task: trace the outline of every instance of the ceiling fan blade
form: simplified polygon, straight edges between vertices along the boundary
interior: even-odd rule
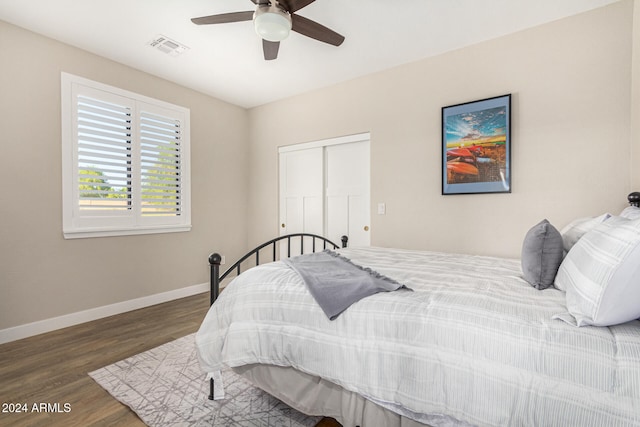
[[[270,1],[268,0],[251,0],[254,4],[259,5],[266,4],[270,4]]]
[[[244,12],[236,12],[213,15],[194,18],[190,19],[193,23],[198,25],[215,24],[238,22],[245,21],[249,21],[253,19],[254,11],[246,11]]]
[[[335,46],[340,46],[345,39],[343,36],[324,26],[316,22],[299,15],[292,15],[292,30],[309,37]]]
[[[285,8],[291,14],[307,6],[316,0],[278,0],[279,4]]]
[[[277,58],[279,49],[280,42],[274,42],[268,41],[263,39],[263,47],[264,59],[267,60],[273,60]]]

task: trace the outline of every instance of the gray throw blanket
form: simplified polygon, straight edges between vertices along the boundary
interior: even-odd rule
[[[412,290],[405,286],[368,268],[364,268],[354,264],[346,258],[332,251],[325,250],[321,252],[303,255],[283,260],[283,262],[299,274],[308,287],[312,295],[330,320],[334,320],[345,310],[354,303],[365,297],[381,292],[403,289]]]

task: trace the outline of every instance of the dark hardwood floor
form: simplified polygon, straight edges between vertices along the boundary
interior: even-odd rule
[[[0,426],[145,426],[134,412],[114,399],[88,376],[89,372],[184,336],[197,330],[208,308],[208,292],[63,329],[13,342],[0,346]],[[323,419],[317,427],[332,427],[341,425],[330,419]],[[16,413],[18,404],[22,410],[26,404],[27,413]],[[40,412],[34,410],[34,403],[37,410],[42,403],[47,410]]]

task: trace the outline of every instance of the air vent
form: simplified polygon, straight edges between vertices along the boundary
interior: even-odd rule
[[[150,46],[164,53],[174,57],[186,52],[189,48],[182,44],[163,35],[158,35],[152,40],[147,44]]]

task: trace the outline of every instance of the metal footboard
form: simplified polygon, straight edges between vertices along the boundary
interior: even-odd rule
[[[300,255],[304,254],[305,246],[305,238],[311,238],[311,252],[327,249],[338,249],[338,245],[326,238],[318,235],[306,233],[295,233],[277,237],[256,247],[247,253],[227,269],[224,273],[220,274],[220,267],[222,258],[219,253],[212,253],[209,258],[210,270],[210,304],[213,304],[219,294],[219,290],[220,282],[235,271],[238,276],[241,272],[241,267],[243,262],[254,256],[255,260],[255,266],[261,264],[260,255],[260,251],[269,246],[272,246],[272,255],[268,262],[272,262],[278,260],[278,242],[286,241],[287,249],[287,258],[292,256],[291,250],[292,240],[299,239],[300,245]],[[342,236],[341,241],[341,248],[347,247],[348,240],[348,236]]]
[[[293,255],[301,255],[305,253],[305,238],[311,241],[311,252],[327,249],[336,249],[340,247],[330,240],[322,236],[308,233],[294,233],[277,237],[260,245],[248,252],[221,274],[220,273],[220,268],[222,257],[219,253],[214,253],[209,256],[210,272],[210,303],[212,306],[219,294],[221,281],[234,272],[238,275],[241,273],[241,267],[243,263],[253,257],[256,261],[252,266],[260,265],[261,261],[260,255],[260,251],[270,246],[272,247],[271,253],[271,257],[267,257],[267,262],[272,262],[279,259],[279,242],[286,241],[286,257],[292,256],[292,243],[299,239],[300,252]],[[214,380],[210,378],[210,390],[209,399],[213,401],[214,387]],[[341,247],[346,249],[349,237],[345,235],[341,237]]]

